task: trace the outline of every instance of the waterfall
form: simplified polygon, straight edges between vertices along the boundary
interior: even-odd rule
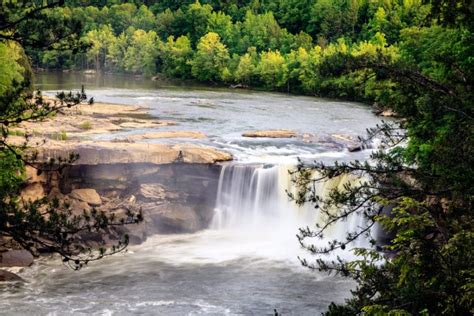
[[[253,234],[260,238],[283,238],[288,235],[295,242],[294,237],[300,227],[307,227],[314,228],[316,223],[323,223],[324,219],[317,208],[309,203],[300,207],[290,200],[286,192],[295,192],[288,170],[294,169],[294,166],[282,165],[242,164],[231,164],[222,166],[220,177],[214,217],[210,229],[219,230],[234,230],[241,234]],[[313,241],[321,245],[328,240],[338,239],[343,240],[347,232],[355,230],[362,225],[363,218],[354,214],[345,221],[331,227],[326,232],[324,241]],[[324,197],[334,188],[342,189],[346,183],[360,181],[354,177],[348,176],[343,176],[318,184],[316,189],[319,195]],[[352,246],[367,246],[367,241],[361,240]]]
[[[258,228],[263,225],[276,224],[294,217],[291,213],[291,207],[284,189],[288,189],[289,175],[285,177],[284,173],[288,173],[288,168],[272,165],[260,165],[234,164],[223,166],[220,176],[215,213],[211,228],[218,229],[243,228]]]

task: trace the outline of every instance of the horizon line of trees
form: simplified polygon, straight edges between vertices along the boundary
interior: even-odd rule
[[[357,100],[376,100],[379,85],[362,72],[347,77],[343,82],[334,82],[321,76],[318,67],[333,56],[348,51],[355,55],[383,53],[396,60],[399,43],[420,31],[421,27],[433,22],[428,15],[430,6],[420,0],[400,1],[339,0],[291,1],[272,0],[268,1],[245,1],[239,6],[231,0],[224,4],[214,1],[183,1],[153,4],[149,1],[138,1],[123,3],[119,1],[68,1],[69,6],[53,9],[49,14],[62,17],[80,19],[84,25],[80,40],[88,47],[84,53],[67,50],[29,51],[34,66],[51,69],[94,69],[101,71],[130,73],[151,76],[161,74],[170,78],[193,79],[205,82],[233,84],[314,95],[325,95]],[[361,86],[367,80],[370,85]]]

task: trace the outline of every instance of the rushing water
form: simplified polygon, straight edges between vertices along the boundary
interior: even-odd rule
[[[135,314],[160,315],[271,315],[275,308],[284,315],[315,315],[325,310],[331,301],[340,302],[349,295],[349,290],[353,285],[350,281],[309,271],[300,266],[297,256],[308,256],[300,247],[295,236],[299,227],[313,224],[322,220],[316,209],[308,206],[299,208],[288,200],[285,190],[292,190],[288,169],[295,165],[295,156],[327,160],[363,158],[367,156],[367,151],[354,155],[344,150],[335,150],[297,140],[246,140],[240,136],[242,132],[255,129],[291,129],[300,133],[323,134],[339,133],[355,135],[363,134],[365,128],[379,122],[366,107],[357,104],[280,94],[164,85],[160,83],[116,77],[87,78],[82,76],[62,75],[39,75],[38,80],[40,88],[50,91],[77,87],[85,83],[89,93],[98,101],[146,105],[153,116],[178,121],[178,126],[160,128],[160,130],[189,130],[202,131],[210,137],[202,143],[228,150],[235,154],[238,161],[224,165],[221,172],[214,219],[210,229],[193,234],[154,236],[141,245],[130,247],[128,252],[99,261],[78,272],[72,272],[58,261],[46,257],[19,273],[28,283],[0,285],[0,314],[39,314],[62,315],[77,314],[118,315]],[[359,224],[357,217],[330,231],[328,238],[337,238]],[[331,188],[354,180],[345,178],[321,185],[319,189],[322,195]],[[117,134],[99,136],[113,139]],[[138,131],[125,131],[118,134],[134,133]]]

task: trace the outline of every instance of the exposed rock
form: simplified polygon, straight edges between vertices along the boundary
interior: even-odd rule
[[[348,151],[351,152],[357,152],[363,150],[362,145],[358,144],[354,145],[351,145],[347,147]]]
[[[256,131],[246,132],[242,134],[243,137],[262,138],[292,138],[297,136],[297,133],[293,131],[289,130],[259,130],[261,131]]]
[[[62,193],[59,188],[55,187],[53,187],[50,191],[48,195],[48,199],[50,199],[50,200],[55,198],[60,200],[64,199],[65,196]]]
[[[115,116],[118,112],[122,115],[128,114],[139,115],[147,115],[148,113],[147,108],[142,106],[134,105],[111,104],[110,103],[97,102],[91,105],[87,104],[82,104],[75,107],[71,110],[72,114],[77,114],[74,112],[78,112],[83,115],[91,115],[98,114],[110,116]],[[122,120],[126,119],[125,117],[121,117]]]
[[[331,134],[331,138],[332,137],[335,139],[342,141],[346,143],[354,142],[355,141],[353,136],[352,135],[342,134]]]
[[[352,135],[340,134],[332,134],[331,137],[332,137],[338,141],[345,145],[349,152],[355,152],[360,151],[364,148],[361,142],[356,140],[355,139]]]
[[[141,184],[140,187],[139,191],[140,195],[146,199],[157,200],[161,200],[165,198],[166,194],[165,190],[162,185],[158,184]]]
[[[4,252],[0,253],[0,267],[11,267],[16,266],[23,267],[30,266],[33,262],[34,259],[30,252],[29,252],[25,250],[11,250]]]
[[[175,125],[177,122],[167,121],[161,121],[154,119],[148,114],[148,110],[145,107],[137,106],[103,103],[96,103],[91,105],[87,104],[80,104],[70,108],[63,109],[54,116],[45,119],[41,121],[25,121],[19,124],[15,130],[16,132],[30,135],[65,141],[67,139],[87,136],[126,129],[143,128],[147,127],[151,128],[163,126]],[[59,105],[57,99],[48,97],[43,98],[52,105]]]
[[[21,198],[26,201],[30,201],[31,202],[41,198],[45,197],[45,191],[43,185],[40,183],[34,183],[27,185],[21,192]]]
[[[172,126],[177,125],[177,123],[173,121],[168,121],[162,120],[164,121],[142,120],[131,120],[126,122],[120,123],[120,127],[130,129],[132,129],[137,128],[135,129],[144,128],[151,128],[167,126]]]
[[[300,137],[303,142],[317,145],[326,147],[327,148],[336,150],[340,150],[344,148],[345,146],[339,141],[328,135],[317,135],[306,133],[300,136]]]
[[[172,233],[195,232],[201,228],[200,219],[192,207],[183,205],[171,204],[148,204],[142,208],[148,213],[154,224],[158,228],[161,233]]]
[[[177,145],[165,144],[131,143],[99,142],[84,141],[82,142],[70,142],[48,141],[46,146],[40,148],[39,159],[46,161],[52,157],[67,157],[72,153],[77,153],[81,157],[74,164],[85,164],[89,165],[131,163],[169,164],[177,162],[205,164],[211,164],[216,162],[233,160],[231,154],[210,147],[191,144],[175,144]]]
[[[211,164],[217,162],[228,161],[232,160],[232,155],[226,152],[220,151],[211,147],[194,145],[190,144],[179,144],[171,147],[178,152],[177,159],[173,162],[195,163],[200,164],[204,163],[207,164]]]
[[[25,169],[26,177],[26,181],[29,183],[46,183],[47,181],[46,173],[42,172],[39,174],[38,170],[30,166],[26,166]]]
[[[90,211],[91,209],[91,207],[87,202],[74,199],[73,199],[69,201],[70,207],[71,210],[73,215],[81,215],[85,212],[83,211]]]
[[[147,139],[168,138],[188,138],[199,139],[204,138],[207,136],[206,135],[200,132],[190,131],[169,131],[165,132],[157,132],[153,133],[141,134],[129,136],[130,139],[137,140]]]
[[[97,206],[102,204],[102,201],[100,196],[99,195],[96,190],[92,189],[75,189],[70,193],[70,197],[87,203],[88,204],[92,206]]]
[[[0,282],[23,282],[24,280],[22,278],[15,274],[4,270],[0,270]]]
[[[83,73],[87,75],[94,75],[96,74],[96,70],[92,69],[86,69],[88,70],[84,70]]]
[[[249,86],[244,84],[240,84],[241,83],[237,84],[234,84],[229,86],[230,88],[235,89],[245,89],[249,88]]]
[[[388,109],[384,110],[378,114],[379,116],[386,117],[399,117],[399,115],[391,109]]]

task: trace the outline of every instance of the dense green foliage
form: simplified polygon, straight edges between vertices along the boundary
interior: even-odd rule
[[[67,1],[68,6],[52,10],[49,14],[82,20],[84,25],[80,40],[92,46],[84,53],[77,54],[69,50],[29,52],[35,66],[44,68],[75,69],[93,69],[112,72],[125,72],[150,76],[160,73],[172,78],[193,78],[198,80],[244,85],[269,89],[319,95],[326,95],[371,101],[377,94],[375,84],[362,86],[365,81],[370,79],[370,75],[363,71],[348,78],[344,78],[330,84],[320,77],[315,67],[339,52],[350,51],[354,54],[374,53],[379,49],[388,51],[395,56],[401,39],[402,30],[412,27],[418,28],[432,25],[433,19],[429,18],[430,6],[419,0],[403,1],[395,0],[387,1],[377,0],[299,1],[281,0],[259,1],[204,1]],[[202,43],[214,39],[213,32],[219,36],[219,59],[214,69],[197,70],[203,62],[214,59],[215,50],[204,50]]]
[[[354,315],[363,312],[368,315],[471,315],[474,307],[474,226],[473,202],[474,156],[474,97],[472,89],[474,41],[471,17],[447,22],[442,13],[435,11],[445,26],[435,25],[425,28],[406,28],[401,30],[397,58],[389,58],[382,51],[372,54],[337,53],[319,68],[329,80],[336,83],[342,78],[352,76],[356,70],[370,71],[376,84],[384,83],[377,98],[380,102],[396,111],[404,119],[398,124],[385,124],[369,131],[369,138],[378,137],[382,140],[383,148],[374,152],[371,161],[346,163],[329,166],[317,163],[313,166],[301,165],[295,173],[294,181],[300,185],[299,193],[293,196],[298,203],[314,203],[326,217],[325,226],[301,229],[299,236],[300,244],[318,257],[315,263],[302,258],[303,264],[314,269],[335,272],[355,279],[359,285],[345,305],[331,305],[327,315]],[[345,239],[332,241],[322,247],[315,246],[312,238],[321,238],[334,223],[342,221],[356,214],[365,218],[365,224],[348,233]],[[333,190],[326,199],[311,190],[311,184],[342,175],[355,173],[365,181]],[[376,224],[383,226],[388,233],[388,242],[375,248],[353,248],[351,242],[358,238],[374,238],[371,231]],[[341,259],[327,260],[323,255],[341,250],[355,252],[361,259],[347,262]]]

